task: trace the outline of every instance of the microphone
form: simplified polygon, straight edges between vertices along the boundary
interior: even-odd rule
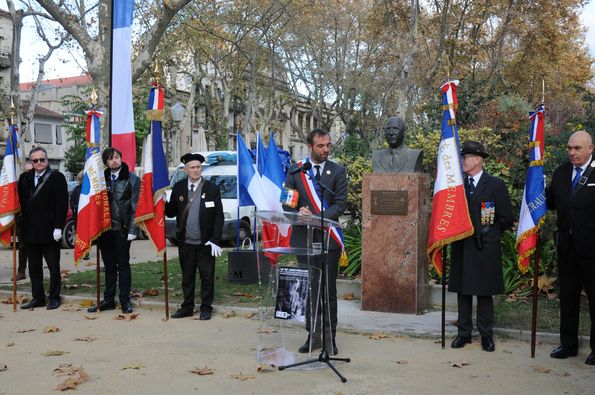
[[[303,171],[304,173],[312,168],[312,166],[311,162],[305,162],[303,165],[296,168],[290,171],[291,176],[292,175]]]

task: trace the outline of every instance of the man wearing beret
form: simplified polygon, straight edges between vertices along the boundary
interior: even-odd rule
[[[449,277],[449,292],[457,292],[458,316],[458,334],[451,344],[452,348],[460,348],[471,342],[473,325],[472,314],[473,295],[477,296],[477,315],[476,322],[481,338],[482,349],[489,352],[495,350],[493,335],[494,316],[493,295],[504,293],[504,287],[501,257],[501,238],[502,232],[513,225],[513,215],[511,201],[504,181],[488,174],[483,169],[484,160],[489,156],[480,142],[468,141],[463,144],[461,151],[463,168],[465,175],[465,188],[470,217],[474,228],[474,234],[452,244],[452,262]]]
[[[179,240],[179,257],[182,273],[182,285],[184,300],[180,308],[170,317],[179,318],[192,316],[194,311],[195,284],[197,267],[201,281],[201,297],[200,320],[210,320],[214,295],[215,265],[215,258],[221,255],[222,251],[219,245],[221,241],[224,218],[220,192],[219,188],[213,183],[201,177],[202,170],[203,156],[199,154],[185,154],[181,159],[188,177],[177,182],[173,187],[170,198],[165,207],[165,214],[170,217],[176,217],[177,227],[177,240]]]

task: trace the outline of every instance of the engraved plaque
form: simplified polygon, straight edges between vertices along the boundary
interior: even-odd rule
[[[371,193],[371,203],[372,201],[371,213],[377,215],[408,215],[408,191],[401,191],[373,190]]]

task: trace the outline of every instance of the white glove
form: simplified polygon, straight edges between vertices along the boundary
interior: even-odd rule
[[[127,237],[127,241],[131,241],[136,239],[137,237],[136,235],[132,234],[128,234]]]
[[[55,228],[53,231],[53,237],[55,241],[59,241],[62,237],[62,230],[58,228]]]
[[[206,246],[210,245],[211,247],[211,255],[215,257],[218,257],[222,255],[222,250],[220,247],[209,241],[204,245]]]

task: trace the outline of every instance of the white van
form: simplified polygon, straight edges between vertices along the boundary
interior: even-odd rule
[[[212,151],[208,152],[198,152],[206,158],[202,168],[202,177],[216,184],[220,188],[225,221],[223,229],[222,240],[235,245],[237,240],[238,223],[237,219],[239,218],[239,240],[241,244],[245,238],[251,238],[252,231],[251,230],[255,212],[255,206],[245,206],[238,209],[237,190],[237,156],[235,151]],[[177,245],[176,232],[176,218],[166,217],[166,237],[172,244]],[[172,175],[170,185],[173,186],[177,182],[188,177],[184,171],[184,165],[181,163]]]

